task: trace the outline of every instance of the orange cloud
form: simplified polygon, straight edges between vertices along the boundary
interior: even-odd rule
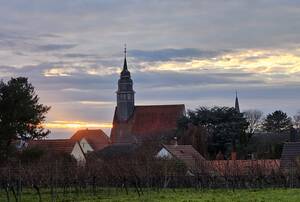
[[[50,129],[72,129],[89,128],[112,128],[112,124],[110,123],[95,123],[80,121],[52,121],[54,122],[49,122],[44,124],[44,127]]]
[[[300,72],[300,59],[299,50],[294,50],[294,52],[287,50],[269,50],[242,50],[224,54],[215,58],[206,58],[192,59],[188,61],[176,61],[158,62],[146,68],[146,70],[153,71],[180,71],[209,69],[218,70],[240,70],[246,72],[256,73],[263,74],[285,74],[289,75]]]

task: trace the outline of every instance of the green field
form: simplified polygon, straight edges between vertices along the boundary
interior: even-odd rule
[[[174,190],[168,189],[164,189],[159,192],[147,190],[139,197],[136,192],[132,191],[131,190],[127,196],[126,192],[114,189],[107,190],[98,190],[97,194],[93,195],[90,193],[74,193],[70,192],[66,194],[61,193],[57,193],[57,202],[94,202],[98,201],[111,202],[125,201],[134,202],[153,202],[151,201],[160,202],[194,202],[198,201],[209,202],[234,202],[238,201],[243,202],[271,202],[275,201],[286,202],[300,202],[300,189],[269,189],[247,190],[238,190],[234,191],[216,189],[218,190],[210,190],[198,191],[194,189],[178,189]],[[21,196],[21,202],[32,202],[39,201],[38,196],[30,190],[25,190]],[[49,191],[42,191],[42,202],[51,202],[51,196]],[[1,191],[0,201],[3,202],[7,201],[5,192]],[[11,202],[16,201],[11,193],[10,198]]]

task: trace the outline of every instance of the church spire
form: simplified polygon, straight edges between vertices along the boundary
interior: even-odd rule
[[[130,79],[130,72],[128,71],[127,62],[127,58],[126,60],[127,55],[127,51],[126,44],[124,46],[124,61],[123,68],[121,73],[121,77],[129,77]]]
[[[240,109],[239,105],[238,94],[236,90],[236,94],[235,105],[235,110],[240,113]]]
[[[128,71],[127,66],[127,59],[126,61],[127,51],[126,44],[124,44],[124,58],[123,71]]]

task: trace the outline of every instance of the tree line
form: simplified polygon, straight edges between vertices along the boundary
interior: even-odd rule
[[[278,110],[264,116],[262,111],[258,110],[247,110],[241,113],[234,108],[228,107],[220,107],[216,106],[211,108],[205,107],[200,107],[194,110],[189,110],[187,114],[178,121],[178,130],[177,134],[182,144],[191,144],[203,155],[209,159],[230,159],[232,152],[237,152],[240,159],[245,159],[253,157],[253,153],[257,153],[257,158],[280,158],[281,150],[285,141],[296,141],[296,136],[299,136],[300,116],[300,111],[295,114],[293,118],[288,116],[285,112]],[[265,137],[279,139],[272,145],[273,140],[268,143],[271,145],[262,145],[259,141]],[[252,148],[264,150],[262,154]],[[287,138],[277,138],[281,136]],[[263,148],[269,146],[272,148]]]

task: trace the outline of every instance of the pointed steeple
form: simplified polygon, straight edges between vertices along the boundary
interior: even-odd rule
[[[124,46],[124,58],[123,71],[129,70],[127,68],[127,63],[126,56],[127,56],[126,43]]]
[[[128,71],[127,64],[127,58],[126,60],[127,53],[126,44],[123,46],[125,46],[124,49],[124,61],[123,68],[121,73],[121,77],[130,77],[130,72]]]
[[[126,57],[124,58],[123,71],[128,71],[127,66],[127,62]]]
[[[240,113],[240,110],[238,97],[237,90],[236,92],[236,96],[235,103],[235,107],[236,111]]]

